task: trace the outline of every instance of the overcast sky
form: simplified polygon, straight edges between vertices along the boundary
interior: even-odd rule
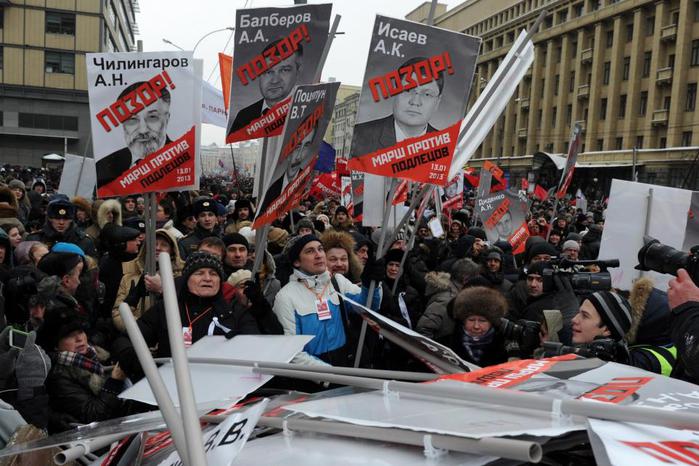
[[[140,10],[137,17],[140,34],[137,38],[143,40],[145,51],[168,51],[177,49],[161,40],[166,39],[186,50],[191,50],[199,40],[210,31],[235,26],[236,9],[246,7],[284,6],[293,5],[293,0],[170,0],[166,2],[154,0],[139,0]],[[374,16],[378,14],[400,18],[421,4],[424,0],[334,0],[333,5],[333,15],[341,15],[339,30],[345,34],[336,37],[323,71],[323,80],[333,77],[337,80],[347,84],[360,85],[364,73]],[[231,55],[233,47],[232,31],[215,32],[203,39],[195,51],[195,57],[204,60],[204,78],[216,87],[221,88],[217,59],[218,51]],[[224,145],[225,129],[203,124],[202,142],[207,145],[213,142]],[[451,9],[465,0],[440,0]],[[309,3],[324,3],[328,2],[310,0]]]

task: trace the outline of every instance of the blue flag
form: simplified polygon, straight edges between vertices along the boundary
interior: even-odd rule
[[[328,173],[333,172],[335,168],[335,164],[336,150],[329,144],[322,140],[319,151],[319,156],[315,165],[314,169],[322,173]]]

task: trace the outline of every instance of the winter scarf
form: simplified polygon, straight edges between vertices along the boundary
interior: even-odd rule
[[[481,337],[473,337],[468,335],[464,330],[461,341],[462,345],[470,355],[471,359],[477,363],[479,363],[483,357],[486,349],[492,342],[495,335],[495,330],[493,326]]]
[[[86,370],[91,373],[103,376],[104,374],[104,369],[102,365],[98,360],[97,354],[93,347],[89,345],[87,352],[83,355],[78,353],[67,351],[58,352],[55,358],[55,364],[71,367],[75,367]]]

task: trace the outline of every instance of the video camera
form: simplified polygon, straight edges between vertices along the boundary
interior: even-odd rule
[[[685,268],[695,284],[699,284],[699,245],[692,247],[689,253],[678,250],[670,246],[660,243],[660,241],[651,237],[644,236],[644,246],[638,251],[638,260],[639,264],[635,268],[642,271],[653,271],[677,276],[677,270],[681,268]]]
[[[531,354],[540,344],[540,339],[541,323],[539,322],[521,319],[522,320],[512,321],[506,318],[501,318],[499,328],[505,339],[515,341],[518,343],[521,350],[524,354]]]
[[[544,342],[543,346],[545,353],[545,357],[550,357],[568,354],[575,354],[587,358],[597,358],[602,360],[627,364],[630,359],[628,347],[624,341],[618,341],[608,338],[596,338],[593,342],[574,346],[567,346],[557,342]]]
[[[610,267],[619,267],[620,263],[618,259],[604,260],[592,260],[572,261],[566,258],[555,258],[550,261],[552,267],[543,270],[543,292],[556,291],[556,286],[554,280],[554,276],[558,274],[565,276],[570,282],[573,290],[589,292],[606,290],[610,290],[612,286],[611,274],[606,270]],[[583,269],[593,265],[600,268],[600,272],[588,272]]]

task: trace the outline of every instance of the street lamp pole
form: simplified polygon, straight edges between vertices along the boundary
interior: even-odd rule
[[[223,28],[211,31],[202,36],[196,43],[192,51],[193,54],[202,41],[207,37],[215,33],[225,31],[234,31],[236,28],[230,27]],[[171,41],[165,38],[162,39],[163,42],[172,46],[183,51],[186,50]]]

